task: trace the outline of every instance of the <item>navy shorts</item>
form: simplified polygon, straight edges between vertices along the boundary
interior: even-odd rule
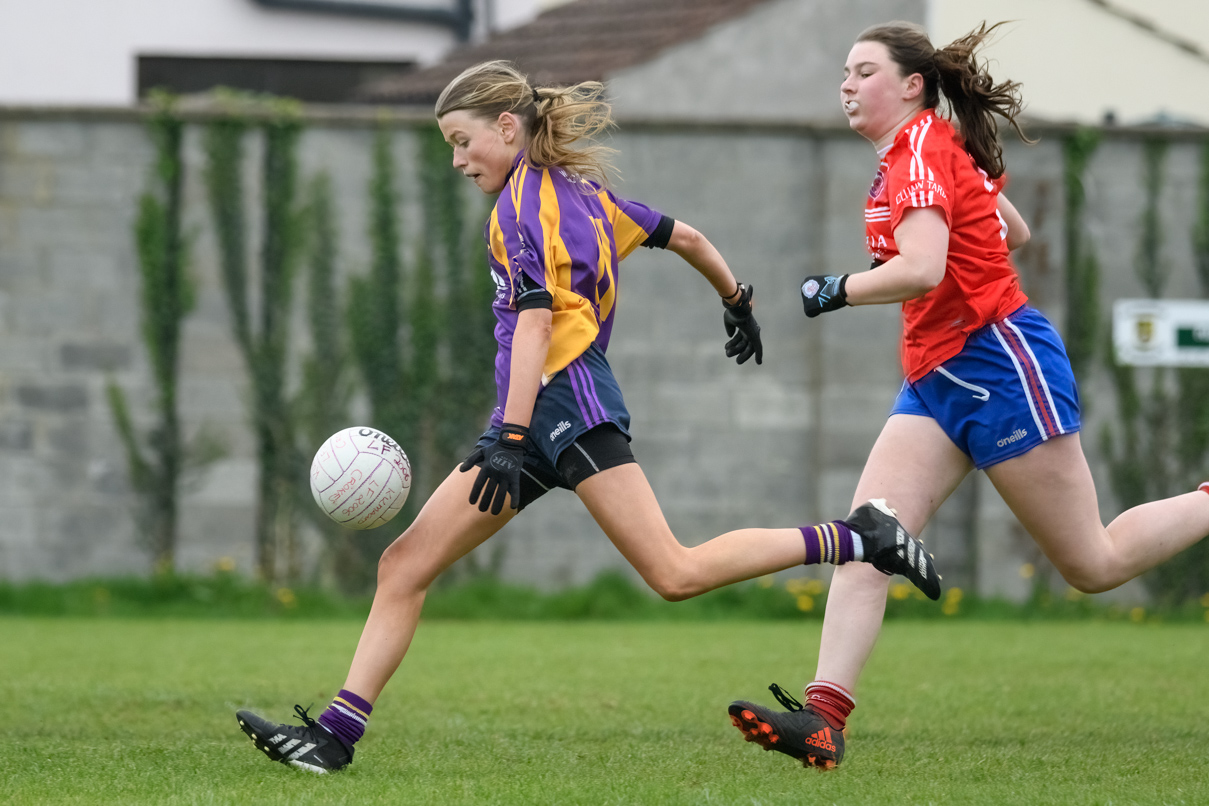
[[[630,417],[619,387],[603,352],[594,344],[557,375],[538,393],[529,427],[530,437],[522,471],[520,509],[554,487],[573,490],[584,479],[602,470],[635,461],[628,445]],[[500,426],[492,425],[479,439],[476,447],[484,447],[499,438]]]
[[[980,470],[1020,455],[1054,437],[1080,430],[1080,412],[1078,392],[1067,354],[1058,333],[1042,314],[1025,305],[1004,319],[981,328],[970,335],[961,352],[913,383],[905,382],[890,414],[908,414],[931,417]]]

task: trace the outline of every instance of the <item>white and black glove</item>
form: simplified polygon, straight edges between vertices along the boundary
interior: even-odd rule
[[[816,275],[806,277],[801,286],[801,294],[805,316],[812,318],[822,313],[835,310],[847,306],[845,287],[848,275],[831,276]]]

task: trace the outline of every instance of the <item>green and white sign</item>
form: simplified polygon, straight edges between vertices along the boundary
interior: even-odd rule
[[[1117,364],[1144,366],[1196,366],[1209,367],[1209,301],[1191,300],[1124,299],[1115,301],[1113,309],[1113,338]]]

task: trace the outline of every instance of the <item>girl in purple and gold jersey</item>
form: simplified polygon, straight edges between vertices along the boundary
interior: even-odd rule
[[[719,252],[696,230],[638,203],[619,198],[604,187],[606,150],[590,140],[612,122],[600,83],[590,82],[566,88],[535,88],[508,62],[488,62],[468,69],[445,89],[435,107],[439,126],[453,150],[453,165],[486,193],[499,195],[486,227],[488,260],[495,282],[498,407],[472,454],[436,490],[408,529],[382,554],[375,599],[342,691],[316,722],[298,707],[303,727],[271,723],[245,710],[237,714],[241,728],[270,759],[320,772],[347,766],[378,696],[408,650],[429,584],[447,567],[493,535],[519,511],[555,486],[571,490],[581,499],[603,531],[654,590],[668,600],[682,600],[736,581],[753,578],[804,563],[865,561],[886,572],[904,573],[935,599],[940,587],[919,543],[904,534],[890,514],[872,504],[860,506],[846,520],[799,528],[736,530],[689,549],[676,541],[629,446],[629,414],[605,356],[618,298],[620,262],[638,246],[672,250],[711,283],[723,301],[727,356],[761,363],[760,330],[752,314],[752,289],[737,282]]]

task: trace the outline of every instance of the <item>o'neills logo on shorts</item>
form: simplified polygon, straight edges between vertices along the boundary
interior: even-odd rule
[[[553,441],[560,435],[571,428],[571,424],[567,421],[564,420],[559,423],[549,436],[550,441]]]
[[[996,443],[998,447],[1004,447],[1025,437],[1028,433],[1026,429],[1020,428],[1004,439],[1001,439]]]

